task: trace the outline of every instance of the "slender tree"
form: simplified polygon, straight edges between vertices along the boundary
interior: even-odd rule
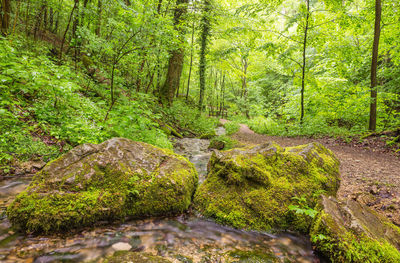
[[[306,2],[306,14],[304,32],[303,46],[302,59],[302,73],[301,92],[301,114],[300,121],[301,125],[303,123],[304,115],[304,99],[305,83],[306,63],[306,56],[307,40],[307,36],[309,27],[310,9],[310,0],[305,0]]]
[[[2,7],[0,16],[1,20],[1,32],[5,37],[8,33],[8,32],[10,24],[11,5],[11,0],[2,0],[1,5]]]
[[[192,26],[191,44],[190,62],[189,67],[188,79],[187,86],[186,97],[186,101],[188,101],[190,87],[190,83],[192,70],[193,64],[194,46],[194,42],[195,24],[195,19],[193,19]]]
[[[66,29],[65,29],[61,44],[60,51],[59,59],[59,63],[61,63],[62,58],[63,50],[64,45],[67,33],[69,29],[72,19],[75,9],[77,9],[79,2],[79,0],[75,0],[74,3],[74,5],[71,11],[67,25]]]
[[[199,102],[198,106],[200,111],[204,111],[203,100],[204,102],[205,85],[206,65],[207,61],[206,60],[206,56],[208,40],[210,33],[210,16],[211,4],[210,0],[204,0],[203,15],[202,13],[201,25],[200,48],[200,54],[199,73],[200,91],[199,98]]]
[[[375,0],[375,19],[374,38],[372,54],[371,73],[371,94],[370,113],[369,126],[369,130],[376,131],[377,107],[377,72],[378,56],[379,48],[380,32],[381,30],[380,25],[382,8],[381,7],[381,0]]]

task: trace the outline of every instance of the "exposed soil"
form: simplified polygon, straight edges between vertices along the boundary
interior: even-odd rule
[[[359,201],[369,206],[379,213],[384,215],[391,219],[396,225],[400,225],[400,157],[373,144],[368,145],[356,143],[349,143],[347,144],[342,141],[331,138],[311,139],[313,138],[294,138],[270,136],[257,134],[252,131],[245,125],[241,125],[239,132],[231,136],[241,143],[248,145],[264,143],[270,141],[274,141],[284,147],[310,143],[311,142],[319,142],[334,152],[341,162],[340,170],[341,174],[341,185],[337,195],[339,199],[351,198]]]

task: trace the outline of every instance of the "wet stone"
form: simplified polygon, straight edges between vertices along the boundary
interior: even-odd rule
[[[133,247],[128,243],[119,242],[114,244],[113,243],[112,248],[116,251],[128,251]]]

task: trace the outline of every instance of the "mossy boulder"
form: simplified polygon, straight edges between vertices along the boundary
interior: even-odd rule
[[[128,262],[133,263],[170,263],[171,261],[159,256],[155,256],[151,254],[147,253],[135,252],[116,252],[111,256],[106,258],[103,262],[106,263],[124,263]]]
[[[392,224],[389,220],[379,215],[367,207],[354,200],[348,200],[344,202],[338,202],[335,198],[322,196],[320,207],[321,211],[314,221],[310,232],[312,241],[316,249],[328,258],[333,262],[358,262],[362,263],[367,262],[400,262],[400,229]]]
[[[193,165],[185,158],[176,154],[169,150],[158,148],[151,145],[122,138],[114,138],[97,145],[85,144],[77,147],[49,164],[35,176],[26,191],[20,194],[7,209],[7,216],[13,225],[27,232],[43,232],[62,231],[92,225],[100,221],[110,221],[123,219],[127,217],[136,218],[167,215],[181,213],[187,209],[197,185],[198,175]]]
[[[319,194],[324,193],[335,195],[339,186],[339,162],[332,152],[321,145],[316,143],[294,147],[283,148],[273,143],[268,143],[262,145],[241,149],[235,149],[223,152],[215,151],[210,160],[209,167],[210,171],[206,180],[199,188],[195,196],[194,203],[196,208],[205,216],[215,218],[219,223],[226,224],[239,228],[262,230],[269,230],[273,228],[284,229],[290,229],[307,232],[311,221],[307,216],[290,210],[290,206],[300,205],[304,207],[313,208],[318,202]],[[299,204],[299,198],[304,201]]]

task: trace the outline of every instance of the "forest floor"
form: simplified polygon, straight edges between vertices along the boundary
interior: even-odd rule
[[[271,136],[256,134],[245,125],[241,125],[240,130],[231,137],[244,145],[253,145],[273,141],[284,147],[299,145],[314,142],[318,142],[322,144],[333,151],[340,161],[341,183],[337,197],[343,199],[351,198],[365,204],[381,214],[384,214],[396,224],[400,226],[400,158],[392,153],[384,151],[375,145],[360,147],[358,144],[346,143],[333,138],[323,138],[317,139],[300,137],[294,138]]]

